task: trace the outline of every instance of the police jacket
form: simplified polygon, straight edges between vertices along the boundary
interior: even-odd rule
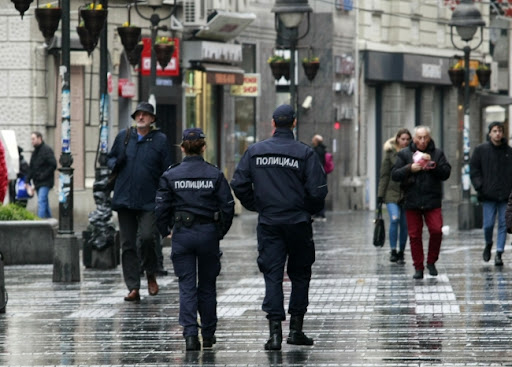
[[[35,148],[31,156],[29,167],[30,168],[27,180],[28,181],[32,180],[36,189],[42,186],[52,188],[54,185],[54,173],[57,167],[57,163],[52,149],[46,144],[43,142]]]
[[[512,149],[507,143],[505,139],[502,139],[502,144],[497,146],[490,141],[479,145],[475,148],[470,161],[470,175],[473,186],[478,193],[478,199],[486,201],[507,201],[512,189]]]
[[[401,182],[401,187],[404,192],[404,199],[403,204],[405,209],[413,209],[426,210],[440,208],[442,203],[442,182],[449,178],[451,171],[451,167],[446,158],[442,150],[435,148],[434,140],[431,140],[424,152],[430,154],[431,160],[436,162],[436,166],[434,169],[424,170],[414,173],[410,170],[413,162],[413,154],[418,150],[414,142],[411,142],[409,146],[403,149],[399,152],[391,174],[393,180]]]
[[[234,200],[227,181],[221,171],[216,167],[204,161],[203,156],[186,156],[182,163],[171,166],[160,178],[156,199],[156,206],[157,226],[160,233],[164,237],[168,235],[173,225],[174,213],[182,211],[194,214],[198,218],[208,218],[217,223],[220,227],[222,237],[227,233],[232,223],[234,212]]]
[[[154,128],[139,141],[136,128],[130,128],[131,135],[125,150],[124,141],[126,134],[126,130],[121,131],[117,136],[108,157],[107,165],[110,169],[120,170],[115,183],[112,203],[112,210],[127,209],[153,211],[155,207],[155,197],[158,186],[159,178],[170,164],[169,148],[166,136],[163,132]]]
[[[400,183],[391,179],[391,171],[394,165],[399,149],[396,143],[396,138],[392,137],[386,141],[383,148],[384,152],[384,157],[380,169],[380,174],[378,188],[378,197],[382,197],[385,203],[397,203],[400,201],[401,197]]]
[[[294,140],[293,132],[287,128],[277,128],[272,137],[249,147],[241,159],[235,171],[231,184],[232,189],[246,209],[259,212],[259,222],[265,224],[294,224],[309,221],[312,215],[318,212],[324,207],[324,201],[327,191],[326,175],[317,155],[312,148],[305,144]]]

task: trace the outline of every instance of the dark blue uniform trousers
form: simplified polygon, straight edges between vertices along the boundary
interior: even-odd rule
[[[311,267],[315,260],[315,251],[311,223],[304,222],[296,224],[285,224],[273,225],[259,224],[257,230],[259,256],[257,261],[260,270],[264,276],[266,291],[262,308],[267,314],[267,320],[285,320],[283,286],[284,268],[288,257],[287,273],[292,285],[288,313],[294,316],[304,315],[307,311],[309,286],[312,272]]]
[[[198,335],[197,313],[199,312],[203,337],[212,337],[215,333],[217,321],[216,304],[216,279],[220,272],[220,258],[218,234],[215,224],[195,224],[189,228],[184,226],[173,230],[171,259],[173,264],[175,274],[179,279],[180,302],[179,321],[180,325],[184,327],[183,337]]]

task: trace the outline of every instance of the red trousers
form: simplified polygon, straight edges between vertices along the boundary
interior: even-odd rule
[[[443,221],[441,208],[435,208],[437,209],[425,210],[406,210],[407,223],[412,257],[415,269],[420,270],[424,270],[424,256],[422,236],[423,228],[423,219],[424,217],[429,233],[429,243],[427,259],[427,264],[434,264],[438,259],[440,251],[442,238],[442,231]]]

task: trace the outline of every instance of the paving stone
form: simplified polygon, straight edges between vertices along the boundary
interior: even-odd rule
[[[372,247],[373,213],[364,211],[328,213],[328,222],[314,223],[316,258],[310,290],[310,303],[304,324],[305,332],[316,340],[314,346],[306,347],[283,344],[282,352],[263,351],[268,325],[260,306],[264,296],[264,282],[256,264],[257,253],[255,228],[257,216],[250,214],[237,216],[231,231],[221,245],[223,252],[221,274],[218,279],[218,318],[217,343],[212,350],[185,352],[181,328],[178,324],[179,301],[178,286],[169,258],[170,248],[164,247],[165,265],[171,275],[158,278],[160,293],[155,297],[149,296],[146,288],[141,289],[142,301],[138,304],[125,303],[122,298],[127,294],[120,267],[107,271],[81,268],[81,283],[52,283],[52,265],[18,265],[4,267],[9,300],[6,314],[0,314],[0,366],[283,366],[385,366],[402,367],[467,366],[512,366],[512,257],[506,248],[503,268],[495,268],[492,261],[486,264],[481,257],[484,242],[482,229],[457,231],[457,207],[446,205],[444,209],[445,223],[451,227],[450,235],[444,238],[436,278],[426,274],[424,280],[414,280],[410,249],[406,249],[404,265],[389,262],[389,242],[382,248]],[[286,306],[291,284],[285,275]],[[283,324],[284,341],[290,324],[286,320]]]

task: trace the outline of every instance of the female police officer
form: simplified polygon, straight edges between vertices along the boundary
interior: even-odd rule
[[[199,350],[201,346],[198,337],[197,312],[200,316],[204,348],[210,348],[216,341],[214,336],[217,321],[216,310],[216,278],[220,271],[220,257],[219,242],[230,228],[234,213],[234,201],[228,184],[222,172],[216,167],[204,161],[202,155],[205,150],[205,135],[199,127],[184,130],[181,149],[186,155],[182,162],[172,166],[161,176],[156,198],[156,206],[157,226],[162,236],[168,236],[172,233],[172,250],[171,257],[176,275],[179,279],[180,305],[179,322],[184,328],[183,334],[186,340],[186,350]]]

